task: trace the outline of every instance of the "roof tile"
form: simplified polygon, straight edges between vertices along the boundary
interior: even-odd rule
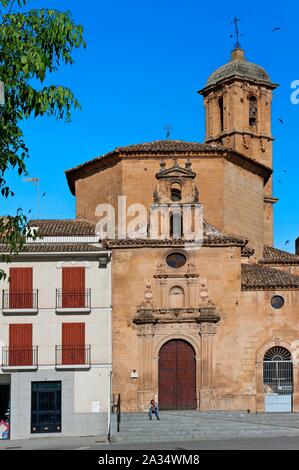
[[[242,264],[241,268],[242,288],[244,290],[266,290],[271,289],[275,290],[286,289],[299,289],[299,276],[292,275],[284,271],[273,268],[268,268],[260,266],[256,264]]]
[[[24,247],[19,253],[55,253],[78,252],[98,252],[102,251],[102,247],[91,244],[85,243],[27,243]],[[4,254],[9,252],[7,245],[0,245],[0,253]]]
[[[38,236],[95,236],[95,225],[88,222],[74,219],[42,219],[38,220],[30,220],[27,227],[38,228]]]
[[[273,247],[265,246],[263,252],[263,257],[260,261],[259,259],[259,264],[265,264],[290,265],[299,265],[299,256]]]

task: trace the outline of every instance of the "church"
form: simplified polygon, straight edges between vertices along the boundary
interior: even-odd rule
[[[201,143],[167,139],[121,147],[65,172],[71,192],[76,198],[76,219],[97,223],[97,204],[109,204],[116,210],[118,222],[122,216],[117,209],[119,196],[126,196],[127,205],[140,204],[150,212],[168,207],[169,215],[169,236],[110,236],[103,243],[111,253],[112,273],[112,344],[113,361],[112,388],[113,394],[121,394],[122,411],[146,411],[151,398],[158,400],[160,409],[245,410],[252,412],[279,411],[299,411],[299,370],[297,364],[297,348],[299,344],[299,252],[292,254],[273,247],[273,206],[278,201],[272,191],[272,157],[271,108],[272,94],[277,87],[262,67],[248,61],[241,47],[235,47],[229,61],[210,75],[204,87],[198,92],[203,98],[205,109],[205,142]],[[201,245],[193,246],[186,235],[182,209],[199,205],[203,214]],[[144,232],[150,234],[150,221]]]

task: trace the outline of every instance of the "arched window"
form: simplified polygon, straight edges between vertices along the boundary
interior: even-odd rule
[[[271,348],[265,353],[264,357],[264,361],[291,361],[291,354],[286,348],[278,346],[276,346]]]
[[[249,99],[249,125],[252,126],[256,126],[257,122],[257,116],[258,112],[257,103],[257,98],[254,96],[250,96]]]
[[[265,411],[281,411],[288,412],[292,411],[293,376],[293,366],[291,353],[286,348],[279,346],[274,346],[267,351],[264,356],[263,367],[263,376],[265,399]]]
[[[175,211],[171,213],[170,218],[170,237],[179,239],[183,237],[183,219],[181,211]]]
[[[184,308],[185,306],[185,296],[184,289],[179,286],[175,286],[170,289],[169,294],[169,307],[172,308]]]
[[[171,186],[171,199],[173,202],[177,202],[181,201],[182,197],[181,190],[181,185],[178,183],[173,183]]]

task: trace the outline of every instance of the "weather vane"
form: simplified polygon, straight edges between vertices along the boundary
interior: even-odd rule
[[[231,24],[234,24],[235,28],[235,32],[236,40],[234,47],[236,49],[241,49],[241,44],[239,40],[240,36],[241,36],[239,30],[239,25],[240,19],[236,17],[235,16]],[[233,35],[230,36],[233,37]]]
[[[171,132],[171,130],[174,128],[170,125],[166,125],[165,127],[164,125],[164,129],[166,133],[166,139],[169,139]]]

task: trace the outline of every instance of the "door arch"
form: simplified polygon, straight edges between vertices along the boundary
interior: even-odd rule
[[[274,346],[265,352],[263,364],[263,378],[265,402],[265,412],[292,412],[293,390],[293,366],[291,353],[286,348],[279,346]]]
[[[160,409],[197,409],[196,390],[196,367],[195,352],[192,346],[186,341],[178,339],[174,339],[165,343],[161,348],[159,354],[159,390],[158,388],[159,398],[158,400]]]

